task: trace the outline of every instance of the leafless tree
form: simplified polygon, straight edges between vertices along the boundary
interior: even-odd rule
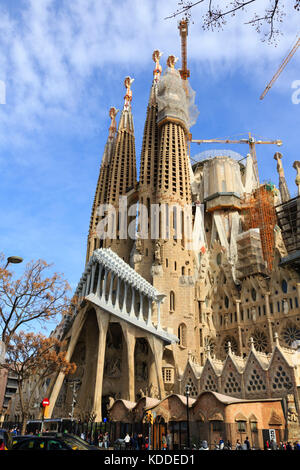
[[[5,268],[5,256],[0,254],[0,339],[3,343],[6,350],[16,331],[29,325],[34,321],[38,321],[44,324],[49,320],[60,319],[64,315],[71,314],[71,304],[68,294],[70,288],[67,282],[60,274],[54,273],[49,273],[51,266],[42,260],[33,261],[28,263],[20,279],[13,279],[13,273]]]
[[[196,1],[188,0],[180,0],[178,3],[178,9],[164,19],[168,19],[183,15],[187,20],[192,20],[192,9],[200,4],[205,5],[205,12],[203,16],[202,29],[207,30],[223,29],[227,22],[229,17],[233,17],[243,11],[247,13],[250,7],[254,5],[257,9],[256,13],[249,14],[249,17],[245,24],[252,25],[262,37],[262,41],[266,41],[270,43],[276,43],[281,32],[280,27],[284,20],[285,16],[285,0],[269,0],[269,2],[262,11],[260,10],[261,0],[220,0],[221,6],[214,0],[200,0]],[[300,12],[300,0],[292,0],[295,12]],[[266,32],[263,28],[267,28]]]
[[[73,374],[76,369],[76,365],[66,360],[66,353],[63,349],[63,344],[54,337],[46,337],[40,334],[28,333],[21,332],[13,335],[7,349],[7,361],[1,367],[13,373],[16,378],[18,387],[18,395],[22,419],[22,432],[24,435],[29,412],[37,393],[39,394],[43,388],[43,384],[47,378],[51,378],[55,374],[62,371],[66,374]],[[29,388],[29,393],[25,393],[28,386]]]

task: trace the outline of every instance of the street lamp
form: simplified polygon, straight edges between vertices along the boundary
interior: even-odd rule
[[[190,385],[186,385],[185,390],[185,394],[187,401],[187,407],[186,411],[187,415],[187,448],[190,449],[190,436],[189,419],[189,403],[188,399],[190,395]]]
[[[12,263],[13,264],[17,264],[22,262],[23,260],[23,258],[16,256],[12,256],[7,258],[7,263],[5,267],[5,269],[7,268],[8,264]]]

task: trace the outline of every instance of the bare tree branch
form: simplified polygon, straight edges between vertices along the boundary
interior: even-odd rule
[[[203,16],[202,29],[208,30],[222,29],[226,22],[228,16],[234,16],[241,11],[247,11],[248,6],[256,4],[258,10],[260,5],[258,0],[238,0],[226,1],[222,0],[221,7],[213,0],[200,0],[196,1],[188,0],[180,0],[178,3],[179,8],[172,14],[164,19],[170,19],[183,14],[189,20],[193,19],[191,10],[198,5],[206,3],[206,11]],[[254,16],[244,23],[245,24],[254,26],[259,34],[262,34],[262,41],[276,42],[281,32],[279,27],[283,21],[285,15],[284,8],[284,0],[269,0],[270,2],[261,14],[255,13]],[[300,10],[300,0],[294,0],[294,8],[298,13]],[[262,30],[263,26],[267,26],[268,32],[263,34]]]

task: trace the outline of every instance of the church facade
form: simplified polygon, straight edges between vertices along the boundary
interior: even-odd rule
[[[102,159],[92,210],[87,243],[86,265],[75,294],[77,301],[73,317],[66,322],[61,337],[67,341],[67,357],[78,366],[73,377],[65,377],[62,373],[52,379],[49,389],[50,405],[47,416],[61,416],[70,413],[73,398],[72,383],[77,387],[74,417],[93,416],[98,422],[105,417],[117,399],[135,403],[143,397],[161,400],[172,394],[184,395],[187,388],[194,399],[205,390],[241,399],[289,398],[293,413],[293,423],[299,423],[299,356],[297,345],[300,340],[300,281],[298,265],[288,259],[292,253],[284,235],[287,226],[277,217],[281,208],[291,200],[285,180],[280,153],[274,155],[279,175],[279,188],[259,182],[255,156],[252,151],[240,162],[230,153],[212,154],[192,165],[189,153],[191,137],[190,128],[195,121],[194,93],[188,82],[176,68],[176,58],[169,55],[164,73],[160,63],[161,53],[157,50],[152,54],[155,65],[146,114],[138,180],[137,176],[134,127],[132,107],[132,77],[126,77],[124,105],[116,125],[117,108],[110,108],[111,123]],[[300,208],[296,198],[296,213]]]

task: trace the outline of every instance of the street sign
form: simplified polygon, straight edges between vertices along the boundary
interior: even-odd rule
[[[42,402],[42,406],[44,407],[49,406],[50,402],[48,398],[44,398]]]
[[[276,436],[275,429],[269,429],[269,433],[270,441],[273,440],[276,442]]]

